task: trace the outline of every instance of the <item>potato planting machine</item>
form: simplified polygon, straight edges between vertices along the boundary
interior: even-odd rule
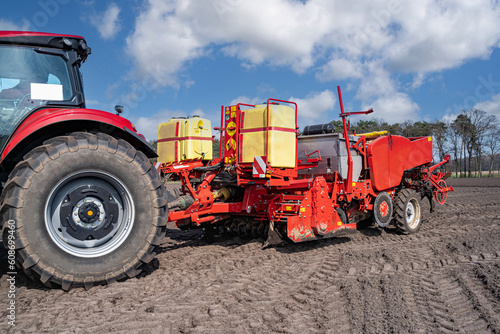
[[[334,133],[332,124],[306,126],[299,136],[297,124],[297,106],[294,102],[270,99],[263,105],[238,104],[221,108],[221,126],[213,129],[220,131],[220,146],[221,158],[212,159],[212,135],[210,121],[199,117],[175,118],[159,126],[158,148],[160,160],[160,171],[167,180],[180,180],[181,184],[177,199],[169,204],[169,219],[182,229],[202,227],[208,232],[229,231],[256,236],[267,235],[267,244],[273,244],[287,238],[296,242],[332,237],[343,229],[355,229],[357,223],[371,219],[383,228],[392,222],[399,231],[405,234],[417,232],[422,224],[421,199],[429,198],[431,211],[434,207],[434,199],[441,204],[445,203],[448,191],[454,191],[445,182],[450,173],[437,172],[437,168],[448,162],[449,156],[437,164],[433,164],[432,137],[407,138],[383,132],[352,134],[347,117],[354,115],[370,114],[373,110],[345,113],[340,90],[338,86],[343,133]]]

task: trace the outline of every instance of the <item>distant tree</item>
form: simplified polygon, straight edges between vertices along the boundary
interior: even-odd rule
[[[486,135],[485,138],[485,146],[488,150],[487,153],[490,160],[489,163],[489,170],[488,177],[492,177],[493,166],[495,159],[500,152],[500,129],[496,123]]]
[[[467,172],[467,167],[466,162],[467,152],[470,152],[469,155],[472,154],[471,136],[472,130],[472,125],[471,121],[469,117],[466,113],[466,111],[462,111],[453,122],[452,126],[457,132],[461,137],[460,161],[463,161],[463,170],[465,177]],[[470,158],[469,160],[469,177],[470,175]],[[462,166],[460,169],[462,174]]]
[[[343,124],[341,120],[333,120],[329,122],[334,125],[334,130],[336,133],[340,133],[343,132]]]
[[[430,124],[431,131],[434,139],[433,143],[437,146],[439,157],[440,161],[444,160],[446,153],[447,131],[447,125],[443,122],[437,120]]]
[[[385,127],[383,127],[383,130],[385,130],[389,131],[390,134],[397,135],[402,135],[403,131],[403,128],[402,128],[400,123],[394,123],[396,124],[388,125]],[[386,122],[385,124],[387,124]]]
[[[418,121],[413,124],[412,131],[412,136],[414,137],[418,137],[431,136],[433,132],[432,124],[425,121]]]
[[[486,135],[489,131],[493,129],[496,124],[496,117],[493,115],[488,115],[485,111],[476,109],[471,109],[467,112],[471,120],[472,125],[470,129],[471,143],[473,151],[476,156],[476,169],[479,173],[479,176],[482,177],[482,156],[484,148],[484,144]],[[471,155],[468,156],[471,158]],[[469,173],[470,175],[470,168]]]
[[[366,133],[380,130],[380,126],[377,121],[371,120],[360,120],[353,126],[351,128],[354,132],[359,134],[364,133]]]
[[[156,153],[157,151],[158,140],[156,139],[152,139],[154,140],[149,140],[149,142],[153,148]]]
[[[453,154],[454,165],[455,169],[455,176],[458,177],[458,172],[460,171],[461,165],[459,161],[459,155],[461,152],[461,134],[457,127],[456,127],[453,122],[452,124],[447,124],[447,131],[446,133],[449,138],[449,141],[451,145],[451,150]]]
[[[405,137],[412,137],[413,135],[413,122],[408,120],[400,124],[401,130],[401,135]]]
[[[213,158],[219,158],[220,156],[220,140],[216,138],[213,142],[212,144],[213,150]]]
[[[154,150],[157,154],[157,146],[158,142],[157,139],[153,139],[155,140],[149,140],[149,144],[153,147]],[[151,158],[149,159],[151,163],[154,163],[158,161],[158,158]]]

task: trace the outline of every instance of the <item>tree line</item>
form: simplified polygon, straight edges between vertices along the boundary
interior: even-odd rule
[[[358,134],[376,131],[388,131],[393,135],[398,135],[409,137],[432,136],[435,151],[440,162],[448,153],[452,159],[452,163],[445,167],[455,172],[456,176],[470,177],[475,176],[483,177],[483,172],[488,172],[488,176],[492,176],[494,170],[500,170],[500,128],[495,115],[489,115],[484,111],[477,109],[463,110],[452,122],[444,122],[437,119],[433,122],[421,121],[416,122],[408,121],[401,123],[390,124],[382,120],[360,120],[351,125],[351,130]],[[334,125],[336,132],[343,132],[342,121],[335,120],[330,122]]]

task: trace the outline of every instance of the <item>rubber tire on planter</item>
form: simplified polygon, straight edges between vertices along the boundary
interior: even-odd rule
[[[39,278],[41,282],[49,286],[60,286],[65,290],[78,286],[88,289],[95,284],[105,284],[128,277],[134,277],[141,272],[141,265],[151,262],[155,255],[154,249],[163,241],[166,229],[167,211],[166,193],[158,172],[154,169],[146,156],[125,141],[102,133],[94,134],[81,132],[51,139],[27,154],[11,173],[2,193],[0,211],[1,223],[14,219],[16,225],[15,236],[17,261],[29,276]],[[4,244],[7,245],[7,235],[4,230],[3,236]],[[67,212],[68,219],[62,213]],[[82,211],[83,203],[86,209]],[[85,219],[85,224],[79,219]]]
[[[422,221],[422,212],[419,197],[415,191],[411,189],[402,189],[398,194],[394,202],[394,218],[397,230],[404,234],[409,234],[417,232],[420,229]]]
[[[347,216],[345,212],[345,211],[340,208],[336,208],[336,211],[340,218],[342,223],[343,224],[345,225],[349,223],[348,220]]]
[[[391,222],[393,214],[393,208],[392,199],[387,192],[380,192],[377,196],[374,202],[374,206],[373,210],[376,223],[381,227],[386,227]]]

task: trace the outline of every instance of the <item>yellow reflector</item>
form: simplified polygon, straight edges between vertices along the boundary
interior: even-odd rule
[[[303,207],[301,207],[300,210],[300,212],[304,212],[307,210]]]
[[[228,123],[226,127],[227,128],[227,132],[229,136],[233,136],[236,132],[236,123],[232,121]]]

